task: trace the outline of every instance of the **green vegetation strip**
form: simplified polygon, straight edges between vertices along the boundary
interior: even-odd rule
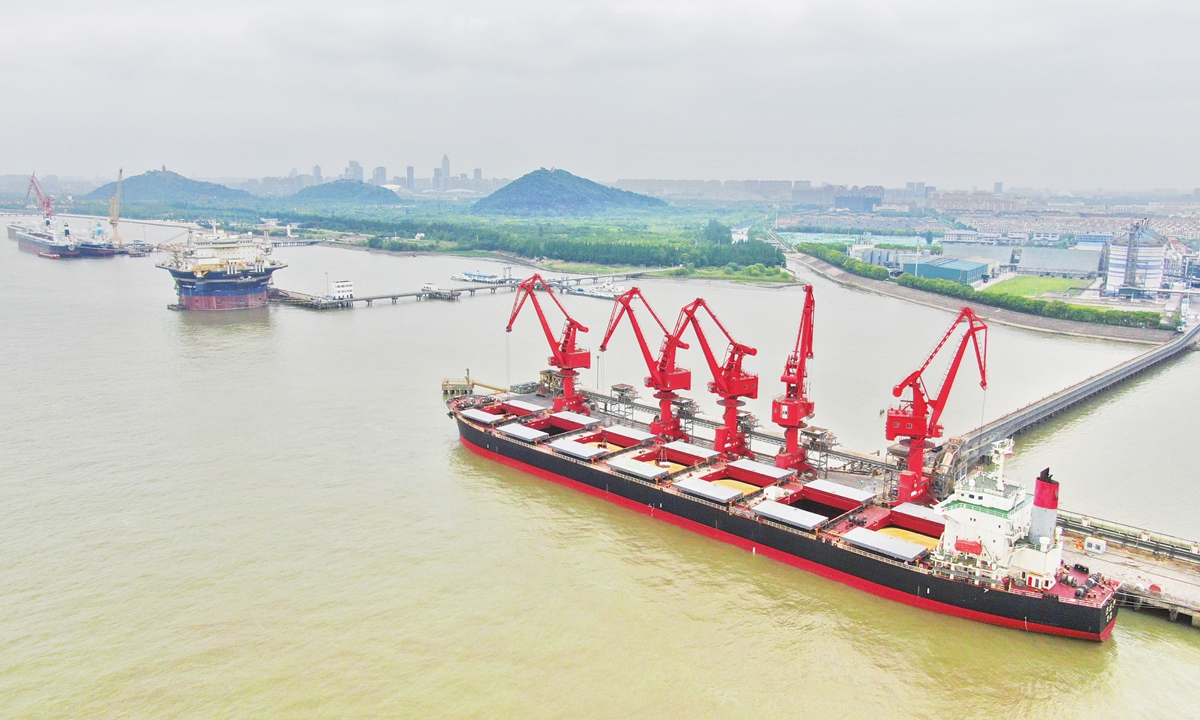
[[[1158,329],[1163,326],[1160,312],[1108,310],[1069,304],[1058,300],[1047,301],[999,292],[979,292],[969,286],[949,280],[921,278],[905,272],[893,281],[898,285],[961,299],[965,301],[1035,315],[1057,319],[1119,326]],[[892,278],[885,268],[856,261],[828,244],[800,243],[795,247],[798,251],[818,258],[854,274],[876,280],[887,281]]]

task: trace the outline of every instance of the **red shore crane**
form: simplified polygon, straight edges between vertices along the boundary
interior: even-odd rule
[[[776,467],[790,468],[802,471],[809,469],[806,450],[799,443],[799,430],[806,426],[805,421],[813,416],[816,405],[807,397],[807,361],[813,357],[813,328],[815,304],[812,285],[805,286],[805,298],[795,348],[787,360],[781,380],[785,385],[785,393],[772,401],[772,421],[784,429],[785,445],[776,456]]]
[[[908,447],[907,470],[900,473],[897,503],[926,499],[929,492],[929,480],[924,473],[924,455],[927,448],[927,439],[941,437],[943,429],[939,422],[969,341],[973,344],[980,375],[980,387],[987,389],[986,359],[987,341],[987,325],[968,307],[964,307],[920,368],[915,371],[894,387],[893,395],[900,398],[906,390],[911,390],[911,400],[903,400],[898,408],[890,408],[887,412],[886,438],[890,441],[906,437]],[[923,374],[960,325],[965,323],[965,331],[936,396],[930,399],[926,390]]]
[[[587,414],[582,397],[575,389],[575,379],[578,375],[577,370],[590,368],[590,351],[576,347],[577,332],[588,332],[588,329],[569,315],[551,289],[538,273],[518,284],[517,293],[506,332],[510,332],[526,300],[530,301],[535,310],[552,352],[548,360],[549,364],[560,369],[558,375],[562,381],[562,396],[553,398],[554,411],[567,410]],[[544,289],[565,317],[565,324],[560,338],[556,339],[535,292],[539,286]]]
[[[651,432],[671,440],[686,439],[686,434],[680,429],[680,419],[672,413],[673,402],[679,398],[675,390],[688,390],[691,386],[691,370],[675,367],[676,350],[690,347],[669,331],[638,288],[634,287],[617,298],[600,348],[600,352],[605,352],[609,341],[622,318],[628,316],[650,375],[644,379],[645,386],[656,390],[654,397],[658,400],[660,409],[658,417],[650,423]],[[651,351],[634,312],[633,302],[639,299],[664,335],[657,358]]]
[[[30,177],[27,191],[26,200],[32,194],[36,196],[39,207],[45,219],[48,221],[54,213],[52,202],[54,197],[46,193],[34,174]]]
[[[718,451],[733,456],[752,456],[738,420],[738,408],[744,404],[739,397],[758,398],[758,376],[744,372],[742,368],[743,357],[756,355],[757,349],[735,341],[703,299],[698,298],[682,308],[675,328],[671,335],[677,342],[689,325],[692,327],[703,351],[713,379],[707,386],[708,390],[720,396],[718,403],[725,408],[723,415],[724,425],[715,431],[714,447]],[[718,363],[700,326],[697,314],[702,308],[725,336],[730,344],[723,362]]]

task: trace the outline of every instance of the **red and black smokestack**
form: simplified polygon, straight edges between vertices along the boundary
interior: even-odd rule
[[[1036,480],[1030,530],[1029,535],[1031,542],[1038,546],[1041,538],[1048,538],[1053,546],[1057,521],[1059,483],[1053,479],[1048,467],[1041,472]]]

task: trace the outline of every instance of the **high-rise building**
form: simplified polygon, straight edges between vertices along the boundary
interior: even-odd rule
[[[380,186],[387,184],[386,169],[381,166],[374,169],[371,181],[372,184]]]
[[[433,189],[439,192],[445,191],[445,183],[442,168],[433,168]]]
[[[341,177],[345,180],[353,180],[359,182],[363,182],[364,178],[364,173],[363,169],[358,161],[351,160],[345,171]]]
[[[995,182],[994,187],[993,194],[996,196],[1003,196],[1003,182]]]
[[[406,187],[410,190],[415,190],[414,166],[407,166],[406,170],[406,174],[407,182]]]
[[[443,191],[447,189],[446,185],[448,180],[451,176],[450,171],[450,163],[448,155],[444,155],[441,162],[441,177],[444,184],[438,189]]]
[[[315,165],[312,170],[313,182],[314,185],[318,185],[323,183],[323,180],[321,172],[321,168],[319,165]]]

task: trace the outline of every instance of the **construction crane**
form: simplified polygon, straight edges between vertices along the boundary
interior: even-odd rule
[[[670,332],[642,294],[639,288],[635,287],[616,298],[615,303],[600,350],[605,353],[609,341],[622,318],[628,317],[650,374],[644,380],[645,386],[656,390],[654,397],[659,401],[660,413],[650,424],[651,432],[671,440],[687,439],[680,426],[680,418],[673,414],[673,404],[680,398],[674,391],[691,389],[691,370],[675,367],[676,350],[690,347]],[[634,312],[633,303],[638,299],[657,324],[664,336],[657,357],[651,351]]]
[[[671,335],[677,341],[688,327],[692,327],[707,361],[713,380],[707,386],[709,391],[722,397],[717,403],[724,407],[723,425],[715,430],[714,449],[730,456],[753,456],[746,440],[745,433],[739,422],[738,408],[743,405],[742,397],[757,398],[758,390],[758,376],[744,372],[742,368],[743,357],[756,355],[757,349],[736,342],[705,302],[699,298],[682,308],[675,328]],[[724,361],[719,363],[715,357],[709,343],[700,326],[697,312],[704,310],[725,336],[729,343]]]
[[[799,445],[799,430],[806,426],[806,420],[814,416],[815,404],[807,397],[807,361],[813,357],[813,328],[815,304],[812,285],[805,286],[805,298],[794,351],[787,359],[781,380],[785,385],[785,393],[772,401],[772,421],[784,429],[785,444],[776,456],[776,467],[794,469],[802,472],[809,469],[806,449]]]
[[[36,196],[37,201],[42,214],[48,225],[54,212],[53,207],[53,196],[46,193],[36,177],[36,174],[32,174],[29,181],[26,198],[28,200],[31,194]]]
[[[968,307],[964,307],[920,368],[915,371],[894,387],[893,396],[900,397],[909,390],[912,398],[902,401],[898,408],[889,408],[887,412],[886,436],[888,441],[905,438],[901,443],[907,446],[907,470],[900,473],[897,503],[928,499],[929,494],[929,480],[924,471],[924,458],[929,438],[941,437],[943,429],[939,422],[969,341],[973,345],[980,375],[980,387],[987,388],[986,356],[987,352],[987,325]],[[930,398],[922,375],[959,327],[964,324],[965,330],[935,398]]]
[[[123,167],[119,172],[115,193],[110,199],[109,203],[110,223],[113,235],[112,242],[119,247],[123,247],[123,242],[118,229],[119,223],[121,199],[123,179]]]
[[[521,282],[517,288],[517,294],[506,331],[510,332],[526,300],[530,301],[535,310],[547,340],[551,346],[552,354],[548,360],[550,365],[559,368],[558,375],[562,382],[562,395],[553,399],[554,411],[566,410],[588,414],[581,395],[575,389],[575,379],[578,375],[577,370],[590,368],[590,351],[576,347],[577,332],[589,332],[587,328],[571,317],[551,289],[538,273]],[[539,286],[548,294],[565,317],[565,324],[560,338],[556,339],[535,293]]]

